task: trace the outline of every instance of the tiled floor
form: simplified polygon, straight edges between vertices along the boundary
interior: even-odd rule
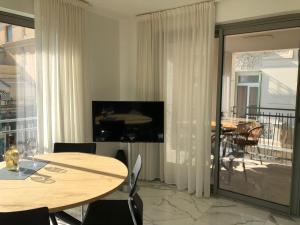
[[[300,219],[275,214],[263,209],[255,207],[239,202],[223,198],[198,198],[185,192],[178,191],[172,186],[154,182],[143,182],[139,184],[139,191],[144,203],[144,224],[147,225],[228,225],[295,225],[300,225]],[[107,197],[116,199],[121,198],[126,198],[127,194],[118,191]],[[72,211],[79,216],[80,209],[76,209]]]
[[[242,159],[235,159],[234,161],[233,170],[231,174],[231,179],[229,182],[229,173],[223,166],[220,171],[220,187],[223,189],[270,201],[284,205],[288,205],[290,198],[291,181],[292,173],[292,168],[291,164],[283,164],[266,160],[263,160],[261,164],[259,160],[252,160],[245,157],[245,165],[247,180],[245,180],[242,163]]]

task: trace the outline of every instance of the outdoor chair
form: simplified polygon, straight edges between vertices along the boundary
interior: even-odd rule
[[[247,154],[247,147],[256,147],[257,149],[258,155],[260,159],[260,163],[262,164],[261,154],[260,149],[258,146],[259,139],[261,136],[263,131],[263,127],[260,123],[256,122],[251,123],[239,124],[235,133],[232,138],[233,145],[232,146],[232,151],[227,155],[230,159],[229,164],[230,173],[229,171],[229,183],[231,178],[231,173],[233,169],[233,162],[235,158],[239,158],[242,159],[242,163],[244,176],[246,183],[247,181],[247,177],[245,165],[245,154]]]

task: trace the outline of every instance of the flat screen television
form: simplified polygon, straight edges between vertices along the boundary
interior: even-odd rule
[[[144,101],[93,101],[92,104],[93,130],[93,142],[135,142],[158,143],[164,142],[164,102]]]

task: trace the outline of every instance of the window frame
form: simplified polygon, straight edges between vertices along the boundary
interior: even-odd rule
[[[35,28],[34,23],[34,18],[27,17],[15,14],[2,11],[0,11],[0,22],[9,24],[14,25],[30,28],[34,29]]]
[[[6,27],[6,42],[12,42],[13,40],[13,33],[12,35],[13,29],[13,25],[11,24],[7,24]]]
[[[236,86],[235,88],[237,89],[238,86],[242,86],[247,87],[247,100],[246,109],[247,107],[246,113],[249,113],[249,108],[250,92],[250,88],[252,87],[256,87],[258,88],[257,97],[257,104],[259,108],[261,101],[261,86],[262,72],[260,71],[237,71],[239,72],[235,72],[236,79]],[[247,83],[239,82],[239,77],[243,77],[244,76],[256,76],[258,77],[258,81],[256,82],[249,82]],[[235,104],[237,107],[237,92],[236,90],[235,96]]]

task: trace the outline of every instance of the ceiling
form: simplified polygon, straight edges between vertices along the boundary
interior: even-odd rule
[[[134,16],[140,14],[167,9],[178,7],[195,3],[203,1],[204,0],[84,0],[88,2],[92,5],[94,11],[98,11],[104,13],[112,13],[116,15],[123,16]]]

